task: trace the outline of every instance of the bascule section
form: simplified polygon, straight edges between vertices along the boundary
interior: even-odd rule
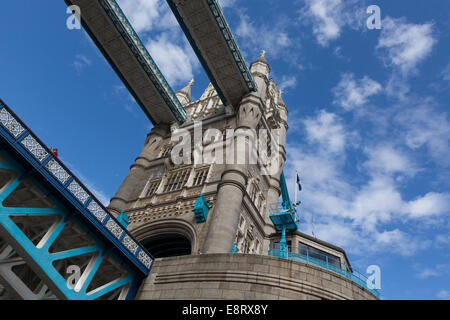
[[[4,102],[0,99],[0,299],[52,300],[57,299],[85,300],[106,299],[133,299],[141,282],[149,273],[153,259],[147,251],[95,197],[52,152],[20,119]]]

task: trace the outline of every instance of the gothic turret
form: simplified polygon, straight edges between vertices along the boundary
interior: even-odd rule
[[[194,83],[194,79],[191,79],[188,84],[187,86],[180,90],[175,93],[177,97],[182,105],[185,105],[191,102],[191,88]]]
[[[271,68],[265,56],[267,51],[263,50],[262,51],[258,59],[257,59],[250,64],[250,70],[254,77],[256,83],[258,87],[258,94],[261,99],[265,99],[269,75],[271,71]]]

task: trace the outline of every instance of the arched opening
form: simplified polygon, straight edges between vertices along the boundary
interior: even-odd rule
[[[190,255],[191,253],[191,244],[189,240],[185,236],[177,234],[166,234],[157,236],[147,239],[142,242],[144,246],[154,258],[171,257],[175,256]]]

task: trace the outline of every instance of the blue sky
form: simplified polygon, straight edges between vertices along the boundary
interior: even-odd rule
[[[316,236],[344,248],[354,267],[364,272],[369,265],[381,266],[382,299],[450,299],[450,229],[449,210],[450,124],[448,103],[450,96],[450,4],[447,0],[411,1],[317,0],[313,1],[223,0],[224,12],[248,64],[265,48],[272,70],[272,75],[284,92],[283,97],[289,109],[288,158],[285,172],[293,189],[295,170],[299,171],[303,184],[300,230],[311,234],[311,218],[314,213]],[[0,1],[0,97],[50,146],[59,148],[61,158],[105,204],[109,202],[140,151],[151,124],[128,93],[119,79],[83,30],[67,30],[66,25],[67,16],[64,1],[17,1]],[[194,77],[193,97],[198,98],[209,82],[165,2],[161,0],[118,0],[120,4],[174,90],[184,87]],[[366,26],[368,5],[377,5],[381,8],[382,30],[369,30]]]

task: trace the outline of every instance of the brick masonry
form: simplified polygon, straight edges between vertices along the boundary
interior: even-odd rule
[[[377,300],[375,296],[366,289],[344,277],[321,268],[303,263],[274,257],[250,254],[202,254],[204,255],[185,256],[156,259],[150,275],[145,280],[138,293],[137,299],[143,300],[150,299],[160,299],[215,300],[219,299],[274,300],[284,299],[295,300]]]

